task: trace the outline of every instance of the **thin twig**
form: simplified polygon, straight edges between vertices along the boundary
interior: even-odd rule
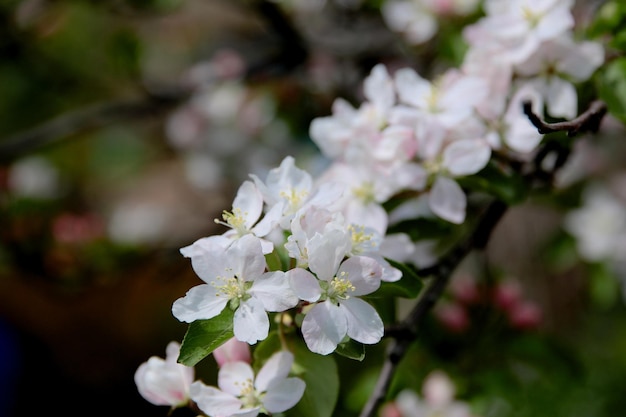
[[[144,97],[130,100],[93,105],[81,110],[68,113],[46,122],[33,128],[16,134],[5,139],[0,142],[0,163],[9,163],[22,156],[40,148],[59,142],[72,135],[111,124],[112,122],[160,115],[165,111],[170,110],[189,96],[189,92],[181,90],[174,94],[160,95],[148,94]]]
[[[523,110],[525,114],[541,134],[545,134],[563,131],[567,132],[568,136],[572,137],[579,133],[588,131],[591,132],[597,132],[599,128],[600,123],[607,112],[607,104],[600,100],[595,100],[589,105],[588,109],[577,117],[571,120],[562,122],[548,123],[543,120],[536,114],[532,111],[532,103],[528,101],[523,103]]]
[[[430,310],[443,293],[452,274],[456,268],[469,252],[475,249],[484,249],[494,228],[506,211],[508,206],[500,200],[495,200],[486,209],[472,234],[458,245],[450,252],[433,268],[429,268],[428,273],[434,275],[434,279],[424,292],[412,310],[402,321],[393,328],[394,337],[388,349],[387,356],[373,392],[368,401],[361,412],[360,417],[373,417],[380,405],[384,402],[387,392],[399,363],[405,355],[411,343],[416,339],[419,327]]]

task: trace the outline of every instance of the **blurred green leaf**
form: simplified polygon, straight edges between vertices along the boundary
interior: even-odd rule
[[[600,97],[607,105],[609,112],[615,117],[619,119],[623,122],[626,122],[626,56],[615,60],[609,63],[598,72],[597,81],[598,92]]]
[[[369,298],[378,298],[382,297],[387,298],[397,297],[414,298],[418,296],[423,286],[422,279],[417,274],[415,268],[409,265],[395,261],[390,259],[386,259],[393,267],[399,269],[402,273],[402,278],[395,282],[382,282],[380,288]]]
[[[349,339],[348,341],[343,343],[339,344],[335,352],[336,353],[347,358],[359,361],[362,361],[365,357],[365,349],[364,345],[356,341]]]
[[[510,205],[515,205],[521,203],[527,198],[529,189],[523,178],[519,172],[504,172],[492,159],[484,169],[474,175],[458,178],[457,181],[462,187],[475,191],[479,191],[487,193],[501,200]]]

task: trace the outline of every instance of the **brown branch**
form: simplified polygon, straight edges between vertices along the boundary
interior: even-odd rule
[[[532,111],[532,104],[529,100],[523,103],[523,110],[525,114],[541,134],[545,134],[563,131],[567,132],[567,135],[571,137],[579,133],[588,131],[591,132],[597,132],[600,124],[607,111],[606,103],[599,100],[595,100],[589,105],[588,109],[577,117],[569,121],[558,122],[552,123],[548,123],[543,120],[536,114]]]
[[[495,200],[488,207],[482,215],[472,234],[458,245],[433,267],[423,271],[434,276],[433,280],[423,293],[414,307],[405,318],[392,329],[393,338],[387,352],[387,356],[373,392],[368,401],[361,412],[360,417],[374,417],[379,406],[385,401],[386,395],[398,365],[406,353],[410,345],[416,338],[421,324],[430,310],[443,293],[453,272],[466,255],[476,249],[484,249],[494,228],[506,211],[508,206],[500,200]]]
[[[37,149],[57,143],[69,136],[107,125],[117,121],[145,117],[156,116],[171,109],[189,97],[191,91],[181,88],[174,91],[162,92],[157,94],[149,93],[143,97],[130,100],[93,105],[83,109],[65,114],[26,131],[20,132],[1,141],[0,146],[0,163],[9,163],[20,157]]]

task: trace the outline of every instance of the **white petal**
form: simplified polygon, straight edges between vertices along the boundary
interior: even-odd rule
[[[449,171],[452,176],[462,176],[474,174],[486,166],[491,156],[491,149],[489,145],[486,141],[479,139],[464,139],[453,142],[445,148],[443,155],[443,165]]]
[[[456,224],[461,224],[465,220],[466,202],[466,195],[458,184],[452,179],[440,176],[436,180],[430,192],[429,199],[429,205],[432,211],[438,216],[443,219]]]
[[[549,114],[555,117],[562,117],[567,119],[571,119],[577,116],[578,100],[577,93],[574,85],[569,82],[557,77],[551,77],[549,81],[548,88],[546,92],[546,102]]]
[[[269,319],[267,313],[264,308],[262,302],[253,297],[242,302],[235,312],[234,319],[234,334],[236,338],[249,344],[254,344],[258,341],[263,340],[267,337],[269,329]]]
[[[576,46],[574,53],[567,54],[565,58],[557,64],[557,70],[571,77],[576,82],[586,81],[592,75],[595,70],[601,66],[605,58],[605,53],[602,44],[594,42],[583,42]]]
[[[350,298],[340,303],[340,308],[346,317],[348,326],[347,331],[349,337],[357,341],[366,344],[374,344],[380,341],[384,333],[384,325],[380,317],[374,308],[366,302],[358,298]]]
[[[294,360],[293,353],[283,350],[273,354],[267,361],[259,371],[254,384],[257,391],[262,392],[266,391],[278,383],[286,379],[290,372]]]
[[[273,386],[271,390],[267,392],[263,400],[264,408],[271,413],[277,413],[285,411],[295,406],[299,402],[303,395],[306,385],[304,381],[298,378],[288,378]]]
[[[322,302],[314,306],[306,315],[303,321],[301,329],[305,341],[309,349],[313,352],[325,355],[332,353],[347,333],[347,324],[345,316],[338,307],[329,302]]]
[[[298,303],[299,299],[293,291],[283,270],[265,273],[255,280],[253,285],[248,292],[261,301],[265,310],[273,312],[281,312],[293,307]]]
[[[234,362],[226,362],[220,369],[218,375],[218,386],[223,391],[237,397],[241,395],[246,383],[251,383],[254,379],[254,373],[251,367],[248,363],[241,361],[236,361]]]
[[[363,86],[365,98],[381,109],[385,110],[391,108],[395,101],[395,93],[392,80],[384,64],[377,64],[372,69],[369,76],[364,81]]]
[[[267,265],[263,252],[262,245],[260,239],[254,235],[248,234],[235,241],[228,249],[226,255],[229,261],[229,267],[232,268],[232,273],[240,279],[247,281],[252,281],[262,274],[265,270]],[[224,271],[219,275],[226,275]]]
[[[216,388],[204,385],[201,381],[195,381],[190,388],[190,396],[202,411],[208,415],[215,416],[229,416],[235,413],[241,409],[242,403],[240,400],[229,394],[221,391]]]
[[[310,302],[314,302],[318,300],[322,293],[317,278],[308,271],[302,268],[295,268],[286,272],[286,276],[293,290],[299,299]]]
[[[339,268],[338,272],[338,276],[345,272],[347,278],[353,285],[356,289],[349,295],[359,296],[369,294],[377,290],[380,286],[382,274],[382,266],[372,258],[364,256],[353,256],[344,261]]]
[[[347,233],[342,230],[332,230],[323,235],[317,234],[311,238],[308,245],[309,259],[309,269],[316,274],[319,279],[328,280],[333,278],[337,270],[340,263],[351,248],[351,241]]]
[[[216,295],[216,288],[208,284],[201,284],[190,289],[185,296],[178,299],[172,304],[172,314],[180,321],[190,323],[196,320],[203,319],[209,319],[218,315],[225,307],[228,302],[227,298]]]
[[[427,107],[427,97],[431,94],[432,88],[430,82],[421,77],[413,69],[407,68],[403,68],[396,71],[394,77],[399,98],[403,102],[422,109]]]
[[[249,230],[262,214],[263,206],[263,196],[252,181],[246,180],[240,186],[233,202],[233,210],[239,209],[245,220],[245,224]]]

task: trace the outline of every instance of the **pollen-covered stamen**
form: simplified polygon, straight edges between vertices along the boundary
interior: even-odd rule
[[[364,182],[360,186],[352,188],[352,192],[355,197],[359,199],[364,203],[370,203],[375,202],[375,197],[374,186],[372,182]]]
[[[330,282],[327,289],[327,297],[330,301],[334,302],[338,302],[338,300],[346,300],[350,298],[349,293],[355,291],[355,287],[347,278],[348,274],[343,270],[339,275],[333,278]]]
[[[543,13],[538,13],[532,10],[528,7],[526,6],[522,6],[522,13],[523,17],[528,23],[530,27],[536,27],[539,23],[543,17]]]
[[[240,394],[238,397],[243,403],[243,408],[253,408],[258,407],[262,405],[262,403],[257,392],[255,391],[253,381],[249,378],[242,382],[244,383],[235,382],[235,385],[240,389]]]
[[[215,223],[224,225],[235,230],[239,235],[243,235],[247,233],[247,227],[245,223],[245,218],[248,213],[243,211],[239,208],[234,208],[232,212],[229,212],[226,210],[223,211],[222,216],[223,221],[218,219],[214,219]]]
[[[211,284],[213,286],[216,288],[216,296],[225,298],[229,300],[237,299],[242,300],[246,295],[246,281],[239,279],[235,276],[217,276]]]
[[[365,232],[365,228],[363,226],[349,225],[347,230],[351,233],[352,247],[352,253],[357,255],[369,250],[372,247],[376,247],[376,242],[373,241],[373,234]]]
[[[303,202],[309,194],[307,190],[298,190],[293,188],[286,190],[282,190],[279,195],[287,201],[289,205],[289,209],[287,214],[291,214],[298,210]]]

